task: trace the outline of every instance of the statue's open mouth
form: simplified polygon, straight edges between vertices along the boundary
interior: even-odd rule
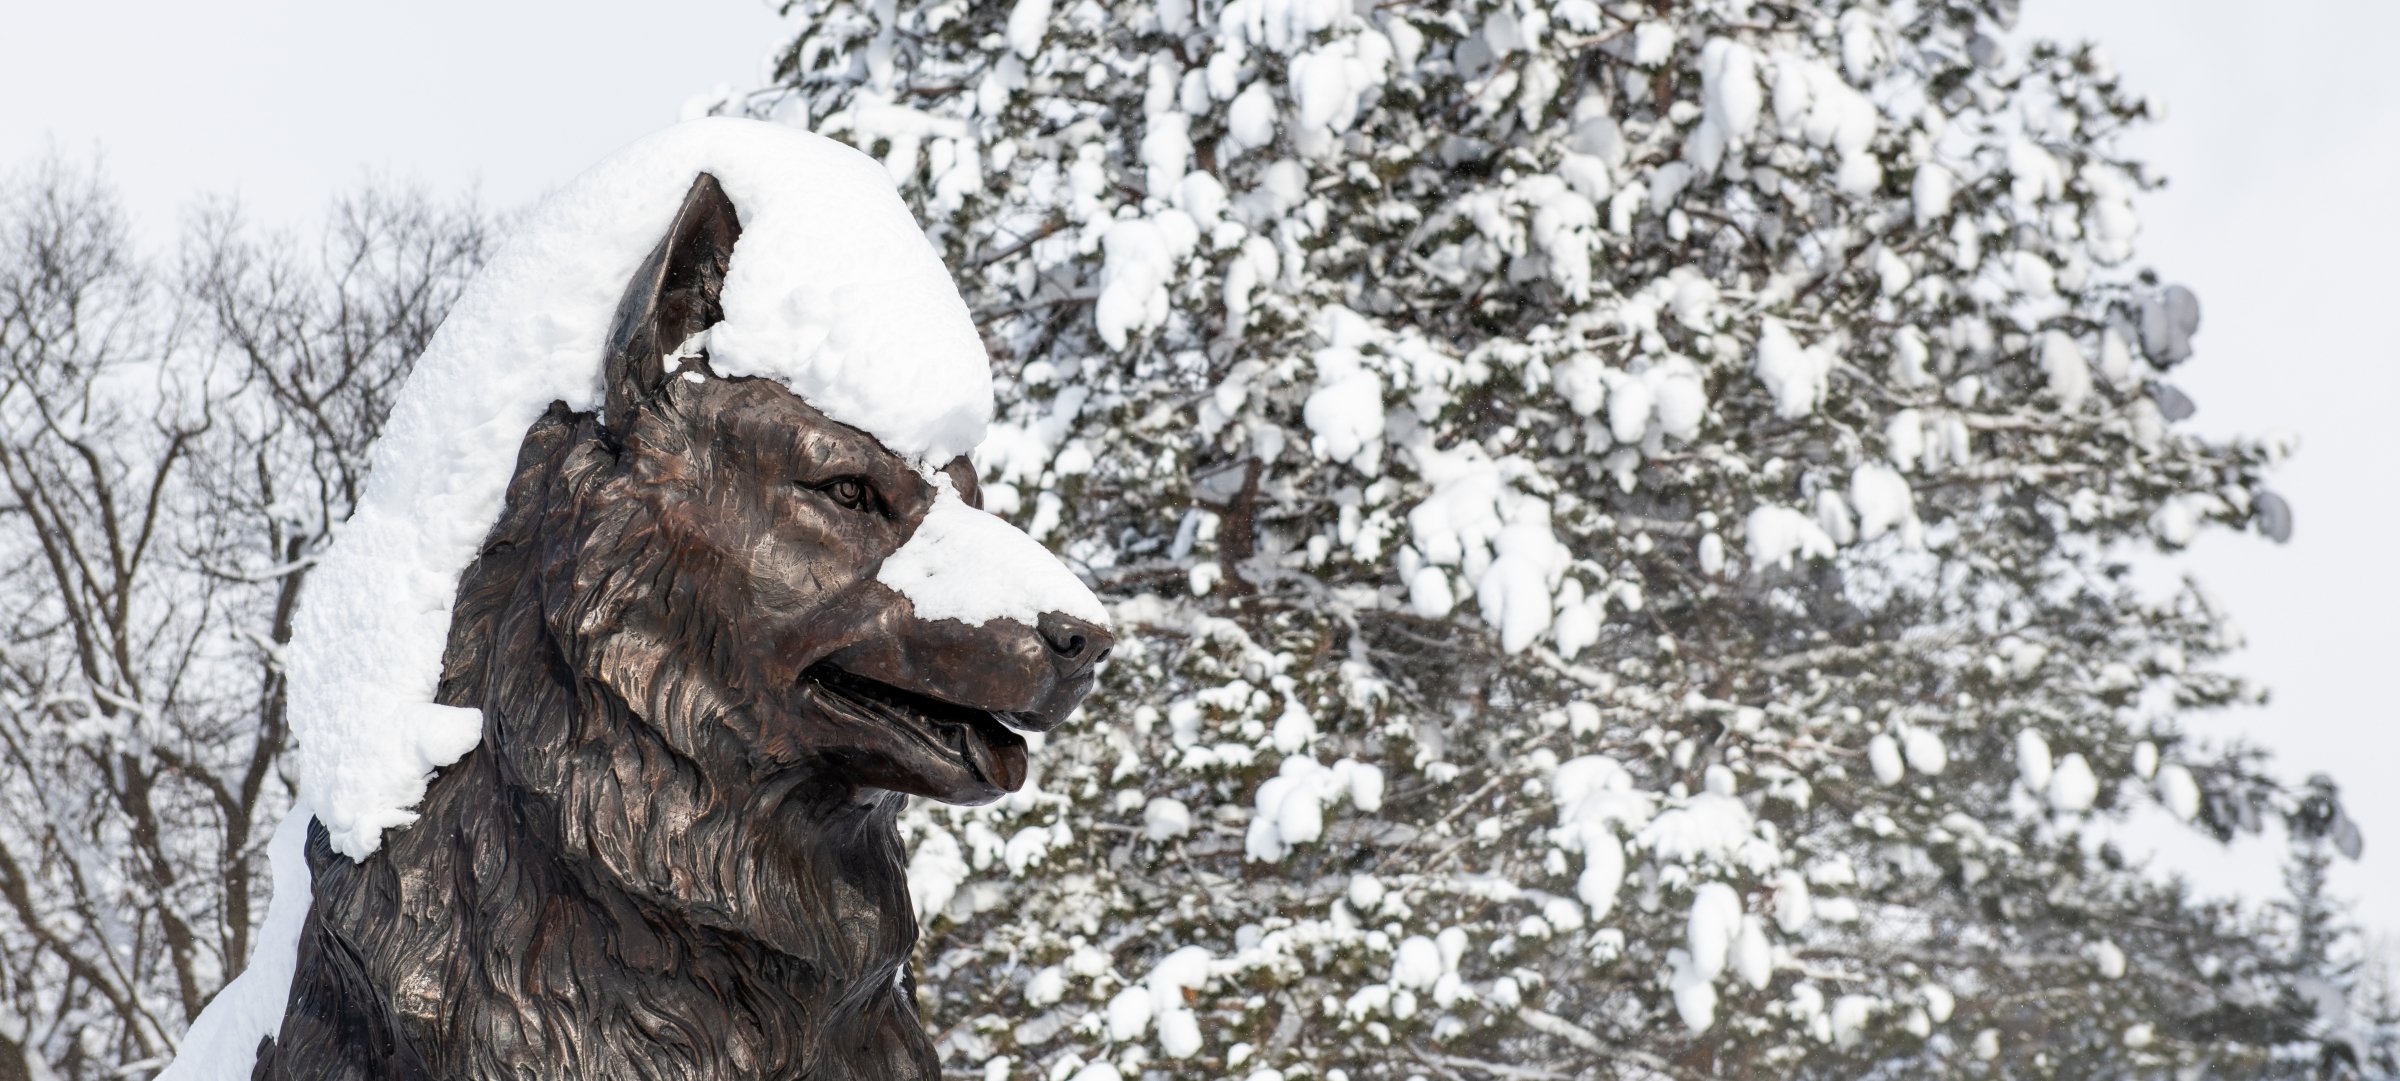
[[[907,731],[928,747],[959,760],[980,779],[1003,792],[1017,791],[1027,778],[1028,754],[1025,740],[992,711],[957,704],[851,673],[831,664],[819,663],[805,670],[801,679],[822,688],[828,705]]]

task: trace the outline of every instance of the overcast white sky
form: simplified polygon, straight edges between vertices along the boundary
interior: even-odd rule
[[[2303,450],[2276,483],[2296,508],[2298,536],[2285,548],[2246,535],[2209,537],[2184,561],[2240,618],[2252,643],[2239,666],[2277,688],[2270,708],[2197,722],[2205,735],[2247,734],[2280,751],[2289,770],[2334,774],[2368,835],[2366,860],[2340,870],[2337,884],[2384,933],[2400,932],[2400,786],[2383,774],[2400,762],[2400,714],[2391,685],[2400,666],[2400,463],[2389,414],[2400,405],[2400,358],[2393,344],[2400,228],[2400,79],[2391,78],[2387,43],[2400,37],[2400,5],[2294,0],[2270,6],[2226,0],[2024,0],[2026,32],[2103,41],[2129,79],[2169,104],[2169,116],[2135,145],[2174,182],[2144,202],[2143,258],[2200,294],[2205,315],[2196,358],[2172,377],[2201,405],[2195,423],[2211,431],[2298,432]],[[236,193],[258,218],[303,223],[333,194],[374,174],[421,181],[438,193],[478,186],[488,206],[518,208],[623,143],[675,119],[683,99],[718,84],[754,85],[779,22],[760,0],[343,0],[219,0],[206,4],[139,0],[106,4],[50,3],[11,18],[0,90],[0,168],[40,155],[50,143],[77,159],[99,153],[149,241],[170,239],[178,208],[195,192]],[[2278,864],[2268,844],[2223,850],[2184,840],[2161,856],[2216,891],[2273,884]]]
[[[2387,936],[2400,934],[2400,789],[2386,772],[2400,763],[2400,499],[2400,458],[2392,411],[2400,405],[2400,347],[2392,331],[2400,240],[2400,86],[2384,53],[2400,29],[2400,5],[2338,0],[2290,0],[2272,5],[2215,0],[2024,0],[2027,33],[2102,42],[2130,83],[2165,101],[2167,117],[2138,138],[2133,148],[2168,174],[2170,187],[2143,200],[2142,259],[2199,293],[2204,315],[2194,357],[2171,377],[2200,404],[2194,423],[2211,432],[2297,432],[2302,446],[2274,484],[2295,507],[2296,536],[2280,548],[2249,534],[2207,536],[2185,562],[2244,626],[2250,647],[2235,663],[2275,691],[2267,708],[2194,724],[2205,735],[2244,733],[2277,750],[2289,771],[2333,774],[2368,838],[2364,860],[2336,869],[2336,888],[2357,901],[2360,916]],[[2265,843],[2230,852],[2193,840],[2170,846],[2166,856],[2205,886],[2227,891],[2277,882],[2278,861]]]
[[[781,23],[765,0],[180,0],[66,1],[11,11],[0,59],[0,165],[22,162],[52,140],[73,161],[99,154],[143,230],[170,239],[179,209],[195,192],[236,193],[254,217],[275,222],[306,222],[335,193],[374,175],[420,180],[436,193],[478,187],[487,206],[520,208],[625,143],[676,120],[681,102],[720,83],[757,84]]]

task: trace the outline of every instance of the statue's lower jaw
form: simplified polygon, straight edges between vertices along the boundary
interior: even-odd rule
[[[946,754],[972,773],[989,791],[962,791],[935,795],[946,802],[981,803],[1021,788],[1029,772],[1026,740],[989,711],[942,701],[820,664],[804,673],[803,679],[819,692],[815,697],[828,708],[839,710],[868,723],[899,729],[914,734],[930,754]]]

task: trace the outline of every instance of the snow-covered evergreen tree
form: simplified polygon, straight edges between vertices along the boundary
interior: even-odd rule
[[[2221,835],[2282,816],[2312,837],[2334,829],[2331,792],[2282,786],[2252,751],[2212,748],[2195,721],[2259,692],[2214,664],[2237,638],[2197,586],[2161,599],[2135,590],[2127,563],[2216,527],[2285,535],[2291,512],[2261,485],[2282,445],[2195,437],[2168,371],[2193,353],[2197,301],[2138,267],[2133,197],[2153,181],[2119,144],[2148,111],[2096,50],[2002,44],[2015,1],[1515,0],[794,0],[777,85],[716,103],[844,137],[890,164],[958,274],[1005,375],[1002,426],[981,453],[991,504],[1067,552],[1111,598],[1125,642],[1083,719],[1037,754],[1036,784],[989,810],[919,810],[911,874],[929,931],[920,985],[950,1068],[1014,1077],[1549,1078],[1604,1076],[2151,1075],[2205,1063],[2216,1077],[2313,1071],[2322,1030],[2268,913],[2198,901],[2096,838],[2144,802]]]

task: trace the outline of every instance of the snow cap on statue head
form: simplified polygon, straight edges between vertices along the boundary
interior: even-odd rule
[[[603,408],[605,347],[626,285],[664,234],[699,174],[712,174],[734,206],[742,227],[719,299],[724,319],[706,333],[710,367],[718,376],[774,378],[832,419],[864,431],[929,475],[982,441],[994,408],[990,370],[976,328],[949,275],[880,165],[846,145],[766,122],[716,118],[686,122],[635,143],[568,183],[524,221],[461,297],[414,367],[373,450],[372,473],[351,517],[310,575],[285,655],[298,799],[268,847],[275,889],[248,965],[195,1020],[161,1081],[248,1078],[262,1041],[281,1027],[312,889],[303,845],[311,820],[322,823],[335,850],[358,860],[378,849],[385,829],[409,825],[433,770],[457,761],[480,741],[481,712],[434,703],[457,585],[499,515],[525,433],[554,400],[581,411]],[[941,599],[985,607],[1072,592],[1065,610],[1105,617],[1095,598],[1060,565],[997,574],[1018,584],[997,600],[970,589]],[[1006,525],[957,505],[944,518],[955,536]]]
[[[635,143],[568,183],[525,221],[460,300],[415,367],[374,450],[372,476],[351,520],[310,578],[288,652],[298,792],[328,829],[335,850],[361,859],[378,847],[383,830],[410,823],[431,771],[462,757],[481,737],[478,711],[433,703],[457,581],[499,513],[524,433],[553,400],[583,411],[602,406],[605,341],[626,283],[659,240],[698,174],[716,176],[743,223],[720,299],[725,318],[707,334],[711,369],[720,376],[775,378],[832,419],[862,430],[922,469],[935,468],[979,444],[993,413],[990,369],[974,324],[947,271],[879,163],[834,140],[770,123],[714,117],[683,123]]]

